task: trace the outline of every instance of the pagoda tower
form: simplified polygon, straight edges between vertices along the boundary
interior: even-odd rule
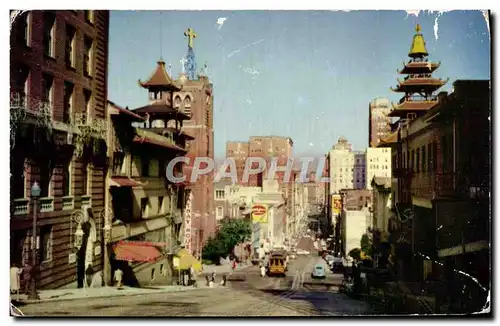
[[[426,44],[419,24],[416,25],[416,33],[413,38],[412,44],[408,55],[410,60],[404,63],[403,69],[397,71],[399,74],[406,75],[402,80],[398,78],[398,84],[396,88],[391,87],[391,91],[405,93],[398,104],[392,103],[393,109],[389,114],[390,117],[398,117],[402,119],[413,119],[421,115],[436,104],[438,99],[434,93],[445,84],[449,81],[443,80],[432,76],[433,72],[440,67],[440,62],[432,62],[428,60],[428,52],[426,48]]]

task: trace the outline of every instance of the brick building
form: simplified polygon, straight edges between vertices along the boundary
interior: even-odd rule
[[[105,167],[106,157],[104,142],[106,126],[107,75],[109,11],[38,10],[25,12],[17,17],[11,25],[10,71],[11,157],[11,264],[25,265],[32,264],[31,258],[32,220],[33,208],[30,190],[36,181],[41,187],[39,206],[37,238],[38,258],[36,265],[37,288],[56,288],[78,280],[78,285],[82,287],[85,266],[91,266],[95,272],[102,268],[101,241],[103,220]],[[75,234],[78,227],[83,228],[83,238]]]
[[[191,158],[191,167],[195,157],[208,157],[214,160],[213,99],[213,87],[208,78],[201,72],[196,80],[190,80],[184,73],[175,81],[182,87],[174,96],[174,107],[178,108],[190,116],[189,120],[184,122],[182,130],[195,138],[188,142],[188,152],[187,156]],[[189,185],[192,195],[192,252],[200,252],[205,242],[215,233],[216,227],[216,222],[214,200],[214,192],[213,175],[210,174],[198,177],[195,183]],[[187,173],[188,179],[191,175]]]
[[[412,268],[419,274],[410,276],[420,280],[431,274],[443,280],[452,278],[458,281],[469,290],[478,287],[470,279],[453,273],[454,269],[463,271],[475,277],[487,289],[490,278],[490,210],[491,168],[490,87],[489,81],[469,81],[459,80],[454,83],[454,90],[450,95],[441,94],[439,102],[424,115],[408,123],[404,130],[399,130],[397,140],[392,143],[394,154],[394,175],[397,179],[397,186],[393,188],[393,198],[396,198],[396,210],[402,217],[403,222],[393,221],[393,231],[397,234],[406,233],[408,242],[414,251],[439,261],[444,265],[432,264],[421,257]],[[404,222],[408,216],[412,218],[409,226]]]

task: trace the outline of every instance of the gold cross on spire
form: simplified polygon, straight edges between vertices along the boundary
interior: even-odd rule
[[[188,46],[189,48],[193,48],[193,41],[197,36],[193,29],[189,28],[188,28],[184,35],[188,37]]]
[[[421,28],[420,24],[417,24],[415,29],[417,33],[420,33],[421,29]]]

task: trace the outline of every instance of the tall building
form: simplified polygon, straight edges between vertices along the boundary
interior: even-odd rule
[[[226,143],[226,157],[235,159],[238,178],[238,184],[253,186],[262,186],[262,179],[266,177],[270,166],[271,158],[278,157],[278,166],[285,166],[288,158],[291,158],[293,154],[293,142],[291,138],[279,136],[251,136],[248,142],[230,141]],[[265,159],[266,163],[266,170],[261,174],[257,174],[249,175],[248,182],[243,182],[243,176],[247,157],[260,157]],[[279,180],[281,186],[284,173],[277,171],[274,177]]]
[[[202,71],[196,79],[188,79],[185,74],[181,74],[177,82],[182,88],[174,94],[174,107],[184,111],[188,115],[190,116],[190,120],[184,122],[182,131],[194,137],[194,139],[189,141],[187,156],[192,158],[191,167],[195,157],[207,157],[214,159],[213,101],[213,86],[206,75]],[[214,192],[213,175],[209,174],[207,175],[199,176],[194,184],[190,184],[192,195],[192,238],[193,251],[199,252],[208,238],[214,234],[216,229],[216,224],[214,200]]]
[[[85,268],[91,266],[95,273],[103,268],[101,240],[104,212],[104,188],[106,164],[106,154],[105,150],[107,83],[109,11],[37,10],[21,13],[11,10],[11,16],[18,14],[11,26],[10,45],[10,58],[11,186],[10,198],[11,202],[11,265],[33,265],[31,251],[38,247],[36,269],[37,288],[52,289],[78,281],[78,286],[83,286]],[[34,208],[38,211],[38,225],[36,239],[32,234],[32,220]],[[41,191],[36,207],[31,195],[35,182],[39,185]]]
[[[352,146],[344,137],[340,137],[337,144],[335,144],[328,154],[329,167],[330,185],[329,191],[330,195],[339,193],[343,189],[363,189],[365,185],[365,153],[351,150]]]
[[[380,177],[389,178],[391,177],[392,167],[391,162],[392,158],[391,149],[383,147],[384,148],[368,148],[366,154],[366,172],[367,178],[366,189],[372,189],[372,181],[374,177]]]
[[[391,105],[388,99],[382,98],[376,98],[369,103],[369,134],[368,147],[376,147],[380,142],[380,140],[386,138],[390,134],[391,130],[391,119],[388,115],[391,110]]]

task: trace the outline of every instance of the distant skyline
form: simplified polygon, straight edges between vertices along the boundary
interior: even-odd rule
[[[376,97],[384,97],[397,102],[402,95],[389,90],[397,84],[397,69],[401,69],[407,57],[417,22],[421,25],[430,60],[442,63],[435,76],[451,80],[441,89],[449,91],[455,79],[490,79],[490,36],[483,14],[479,11],[454,11],[443,13],[422,12],[416,17],[404,11],[122,11],[111,11],[108,84],[108,98],[119,105],[135,108],[147,103],[147,92],[138,86],[137,80],[149,77],[161,56],[167,64],[171,62],[173,78],[181,72],[180,60],[187,54],[187,40],[182,33],[190,26],[197,34],[194,45],[199,70],[207,62],[209,76],[214,86],[215,156],[224,156],[226,141],[244,141],[254,135],[275,135],[291,137],[294,142],[294,152],[299,155],[310,154],[322,155],[328,151],[341,135],[346,137],[356,151],[368,147],[368,103]]]

